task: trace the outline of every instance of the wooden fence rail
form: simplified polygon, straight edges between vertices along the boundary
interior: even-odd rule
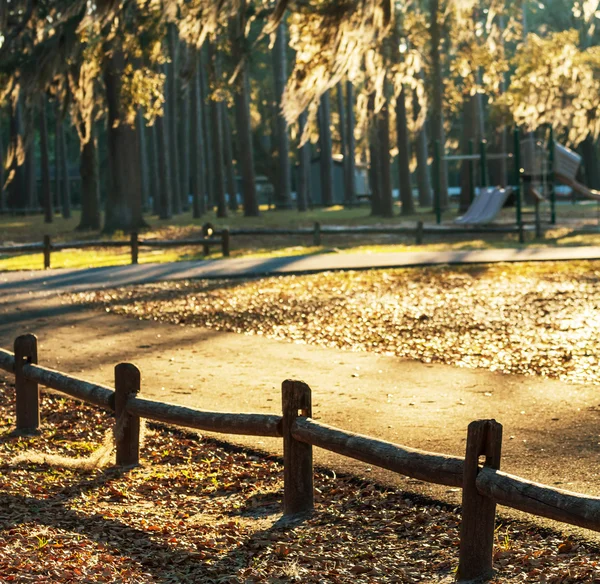
[[[191,408],[136,397],[128,400],[126,406],[126,412],[144,418],[153,420],[201,430],[231,434],[274,437],[282,437],[280,428],[281,416],[266,414],[250,413],[246,414],[205,411],[201,411]]]
[[[462,487],[464,460],[457,457],[431,453],[406,447],[339,429],[308,418],[298,418],[292,428],[292,434],[295,439],[336,453],[427,482],[455,487]]]
[[[122,248],[126,247],[130,248],[131,264],[138,264],[140,247],[149,248],[194,247],[201,247],[205,256],[209,255],[211,246],[220,246],[223,257],[230,257],[230,231],[225,229],[217,233],[211,230],[209,234],[201,238],[173,240],[139,239],[138,233],[132,233],[129,240],[88,240],[52,243],[51,238],[46,235],[41,243],[20,244],[0,247],[0,253],[9,254],[19,254],[31,252],[42,252],[44,256],[44,269],[49,269],[51,265],[51,252],[69,249],[110,248]]]
[[[525,233],[527,229],[525,225],[467,226],[425,225],[422,221],[418,221],[414,227],[400,226],[357,226],[353,227],[331,226],[321,226],[320,222],[315,222],[312,228],[308,227],[291,229],[279,228],[234,228],[230,230],[231,235],[239,236],[258,235],[268,236],[277,235],[300,236],[312,236],[312,244],[320,247],[324,235],[377,235],[375,234],[406,236],[414,237],[417,246],[423,243],[425,235],[445,235],[488,234],[492,233],[505,234],[517,234],[521,243],[525,241]]]
[[[490,468],[482,468],[477,476],[476,483],[478,493],[495,500],[500,504],[522,511],[561,522],[592,530],[599,531],[600,521],[600,498],[583,495],[533,482]]]
[[[257,236],[292,235],[303,236],[312,236],[312,245],[321,247],[323,235],[371,235],[382,234],[414,237],[416,245],[422,244],[426,235],[470,235],[495,233],[502,234],[516,233],[521,243],[525,242],[525,231],[529,228],[524,225],[470,226],[424,225],[423,221],[418,221],[414,227],[376,226],[358,226],[354,227],[322,226],[319,222],[315,222],[313,227],[291,229],[279,228],[241,228],[217,230],[212,224],[207,223],[202,226],[203,237],[175,240],[139,239],[138,233],[132,233],[129,240],[88,240],[53,243],[49,236],[44,236],[43,242],[4,246],[0,246],[0,253],[9,254],[18,254],[32,252],[42,252],[44,256],[44,269],[51,268],[51,252],[70,249],[109,248],[119,248],[130,247],[131,264],[138,264],[140,248],[202,247],[204,256],[209,255],[211,246],[220,245],[223,257],[230,257],[231,236],[252,235]],[[541,237],[541,227],[537,224],[535,237]]]
[[[58,391],[80,400],[109,410],[114,411],[114,390],[105,386],[94,384],[60,372],[34,364],[25,364],[22,369],[22,375],[29,380]]]
[[[139,464],[140,418],[220,433],[275,437],[283,438],[284,464],[284,514],[313,511],[314,503],[312,447],[315,446],[423,481],[462,488],[462,514],[458,574],[460,581],[488,578],[494,573],[492,560],[497,503],[532,514],[600,532],[600,498],[571,492],[532,482],[500,471],[502,426],[494,420],[478,420],[469,424],[465,458],[417,450],[330,426],[312,419],[311,388],[303,382],[287,380],[282,383],[282,415],[255,413],[231,413],[207,411],[140,398],[140,372],[133,364],[121,363],[115,367],[115,389],[99,385],[38,365],[37,338],[29,333],[15,339],[14,353],[0,349],[0,369],[15,374],[17,432],[38,432],[40,425],[38,384],[55,389],[78,399],[115,412],[116,463],[120,465]]]

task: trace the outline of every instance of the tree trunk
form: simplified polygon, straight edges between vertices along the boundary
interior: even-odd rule
[[[289,158],[289,136],[286,122],[281,113],[281,102],[287,80],[287,58],[286,54],[287,46],[285,21],[282,21],[278,26],[275,43],[272,54],[273,60],[276,107],[276,139],[278,160],[277,171],[277,183],[275,187],[275,193],[276,207],[282,209],[291,209],[291,168]]]
[[[431,47],[430,52],[432,68],[432,84],[433,88],[432,111],[432,137],[435,143],[439,141],[442,157],[445,157],[445,147],[446,139],[444,125],[443,104],[444,86],[442,68],[440,47],[441,41],[441,26],[439,20],[439,0],[430,0],[430,11],[431,21],[430,25]],[[439,169],[441,190],[440,195],[440,205],[442,210],[447,209],[449,205],[448,186],[448,175],[447,162],[441,159]]]
[[[61,184],[61,171],[62,165],[61,158],[60,135],[60,107],[58,101],[55,104],[54,146],[54,182],[53,205],[56,210],[61,206],[62,197]]]
[[[179,142],[180,146],[179,151],[180,163],[180,167],[179,171],[181,183],[181,206],[184,211],[189,210],[190,176],[190,152],[189,148],[190,138],[190,88],[188,81],[187,85],[180,87],[179,98],[179,105],[178,109],[180,113],[179,128]],[[187,59],[188,55],[188,49],[187,45],[183,45],[182,55]]]
[[[110,181],[106,201],[104,232],[111,233],[118,230],[126,232],[136,231],[145,225],[142,215],[142,205],[139,151],[139,138],[135,128],[126,124],[121,109],[121,81],[125,64],[124,53],[115,45],[104,63],[104,78],[107,107],[107,127],[108,161],[110,172]]]
[[[47,106],[45,96],[40,101],[40,116],[39,120],[40,128],[40,139],[41,179],[42,199],[44,211],[44,219],[45,223],[52,223],[54,214],[53,210],[50,175],[50,168],[48,138],[47,113]]]
[[[212,144],[215,162],[214,167],[214,184],[216,197],[217,213],[217,218],[222,218],[227,217],[227,211],[225,191],[225,181],[223,163],[223,144],[221,110],[220,103],[211,98],[211,130]],[[220,77],[220,69],[219,60],[214,46],[211,42],[209,46],[209,52],[213,81]]]
[[[229,209],[234,212],[238,209],[237,198],[237,190],[235,176],[235,167],[233,157],[232,130],[227,109],[225,102],[221,102],[221,114],[223,138],[223,155],[225,163],[226,182],[228,197]]]
[[[586,184],[593,189],[600,189],[600,171],[598,167],[598,156],[595,142],[591,136],[587,136],[581,144],[581,152],[583,160],[585,172]]]
[[[259,216],[258,203],[258,198],[256,194],[256,177],[254,171],[254,150],[252,142],[252,129],[250,115],[250,81],[248,77],[248,63],[240,53],[239,48],[244,33],[245,13],[245,1],[240,8],[238,17],[232,20],[232,42],[235,49],[236,60],[242,63],[238,75],[233,96],[235,108],[235,122],[237,133],[237,153],[238,163],[242,180],[242,196],[244,203],[244,216],[249,217],[255,217]]]
[[[414,203],[412,193],[410,166],[410,144],[408,128],[406,105],[405,101],[406,97],[404,87],[397,98],[396,111],[396,122],[398,153],[399,186],[400,192],[400,198],[402,206],[401,215],[411,215],[415,213]]]
[[[388,104],[386,103],[377,116],[377,122],[379,149],[380,157],[381,189],[380,193],[381,213],[383,217],[393,217],[393,199],[391,179],[390,146],[390,137],[389,114]]]
[[[346,121],[343,88],[342,82],[339,82],[337,86],[337,103],[339,119],[340,148],[340,152],[342,156],[343,172],[343,200],[347,201],[349,196],[345,193],[348,187],[348,178],[349,174],[348,165],[348,146]]]
[[[379,159],[379,146],[376,134],[375,128],[373,128],[369,146],[369,157],[370,161],[369,172],[369,181],[371,189],[371,215],[376,216],[381,215],[381,211],[382,207],[381,202],[381,177]]]
[[[307,210],[308,206],[310,182],[310,167],[311,163],[310,146],[310,142],[308,141],[298,149],[298,164],[297,187],[297,210],[303,212]],[[301,140],[307,121],[307,115],[304,111],[299,118],[299,137]]]
[[[14,171],[14,175],[8,187],[8,207],[12,209],[24,208],[26,204],[24,200],[26,191],[25,169],[23,164],[19,165],[18,156],[23,133],[22,122],[21,100],[19,98],[11,109],[10,128],[10,148],[13,155],[9,172]]]
[[[500,153],[503,155],[497,165],[499,176],[499,180],[493,182],[490,184],[498,184],[505,189],[510,183],[509,183],[507,158],[505,156],[508,152],[508,136],[507,125],[503,124],[499,134],[499,145]],[[502,34],[500,35],[502,48],[505,49],[504,41],[505,21],[505,17],[502,15],[499,20],[499,27]],[[501,94],[506,93],[507,85],[507,80],[506,75],[503,75],[500,87]]]
[[[66,141],[66,134],[63,121],[60,121],[58,130],[59,132],[59,141],[61,166],[60,171],[62,188],[61,195],[62,214],[63,218],[67,219],[71,217],[71,200],[70,179],[69,168],[68,151]]]
[[[158,214],[160,219],[170,219],[172,216],[172,203],[173,195],[171,166],[169,142],[168,129],[168,125],[164,115],[161,117],[157,117],[155,122],[156,130],[156,143],[158,154],[159,182],[158,187],[159,192],[158,199]]]
[[[146,123],[143,114],[142,109],[138,108],[136,120],[139,139],[139,143],[140,173],[142,193],[142,208],[146,211],[150,211],[149,203],[150,179],[148,159],[148,151],[146,139]]]
[[[431,185],[428,158],[428,147],[427,124],[426,120],[418,131],[416,136],[417,180],[420,207],[432,206],[432,200]],[[413,92],[413,111],[414,119],[416,122],[421,112],[418,96],[415,89]]]
[[[215,187],[216,183],[214,166],[215,162],[214,150],[211,131],[212,100],[209,100],[210,89],[209,76],[210,62],[208,47],[200,49],[200,94],[202,109],[202,119],[206,122],[203,124],[204,138],[204,149],[206,165],[206,192],[209,208],[214,209],[217,197]]]
[[[472,140],[477,152],[481,137],[479,123],[479,105],[478,94],[470,96],[464,96],[463,103],[463,130],[461,140],[461,150],[463,154],[468,153],[469,141]],[[461,165],[460,177],[461,185],[459,213],[463,213],[467,211],[471,203],[470,198],[471,187],[474,193],[475,185],[471,185],[470,163],[464,160]]]
[[[326,207],[334,205],[333,184],[333,172],[332,143],[330,121],[330,102],[329,91],[322,94],[319,113],[319,123],[320,163],[321,191],[322,204]]]
[[[4,170],[5,160],[4,148],[3,139],[3,135],[0,130],[0,211],[3,211],[5,208],[5,190],[4,186],[5,182],[5,174]]]
[[[99,230],[101,225],[98,165],[97,142],[95,131],[93,125],[91,134],[87,143],[83,145],[80,158],[81,194],[81,218],[77,230]]]
[[[149,192],[152,199],[152,213],[155,215],[159,215],[160,188],[159,167],[159,152],[156,125],[156,120],[152,126],[146,126],[145,130],[148,145],[149,163]]]
[[[430,175],[428,160],[428,141],[426,125],[424,124],[417,133],[416,140],[417,174],[417,182],[419,197],[419,207],[428,207],[432,205],[432,195]]]
[[[368,106],[370,120],[369,137],[369,180],[371,191],[371,215],[376,216],[381,214],[381,175],[380,160],[381,160],[377,118],[374,112],[374,94],[369,97]]]
[[[31,140],[26,148],[25,172],[26,180],[26,206],[30,209],[37,209],[39,206],[39,202],[37,194],[37,186],[35,162],[35,141],[32,136]]]
[[[354,131],[355,127],[354,110],[353,86],[351,82],[347,80],[346,84],[347,116],[347,137],[348,159],[345,194],[345,203],[351,205],[356,202],[356,165],[355,161],[356,145]]]
[[[190,135],[191,141],[190,145],[191,157],[192,200],[193,212],[193,218],[200,218],[206,211],[206,191],[203,128],[203,118],[202,114],[203,108],[201,98],[200,76],[202,72],[196,67],[195,75],[191,81],[192,85],[192,91],[190,92],[191,104],[191,131]]]
[[[180,158],[178,132],[178,120],[179,116],[178,107],[178,34],[176,25],[172,23],[168,25],[168,36],[169,54],[171,61],[167,66],[167,88],[166,105],[168,110],[167,115],[167,120],[169,127],[169,142],[171,158],[171,179],[173,192],[172,203],[172,207],[173,213],[177,214],[181,213],[182,208],[181,204],[182,194],[182,189],[180,171]]]

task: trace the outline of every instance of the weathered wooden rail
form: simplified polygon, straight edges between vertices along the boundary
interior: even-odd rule
[[[230,231],[225,229],[217,233],[212,231],[200,238],[169,240],[147,239],[140,239],[137,233],[132,233],[129,240],[89,240],[52,243],[50,236],[44,236],[42,243],[15,244],[17,245],[0,247],[0,253],[9,254],[21,254],[33,252],[43,252],[43,265],[45,270],[51,267],[51,252],[69,249],[110,248],[130,248],[131,264],[138,264],[140,248],[201,247],[205,256],[209,255],[211,246],[220,246],[223,257],[230,257]]]
[[[283,507],[286,514],[306,513],[313,510],[313,445],[423,481],[462,488],[462,515],[458,575],[461,581],[489,578],[493,572],[492,554],[494,541],[496,504],[600,532],[600,498],[575,493],[532,482],[500,471],[502,426],[494,420],[476,420],[468,426],[465,458],[417,450],[333,427],[312,419],[311,389],[301,381],[285,380],[282,385],[282,415],[254,413],[230,413],[206,411],[140,398],[141,375],[133,364],[121,363],[115,366],[115,389],[82,380],[37,364],[37,337],[28,333],[15,339],[14,353],[0,349],[0,368],[15,375],[17,432],[27,433],[40,431],[39,384],[54,389],[78,399],[104,408],[115,413],[116,463],[120,465],[138,465],[140,456],[140,418],[213,432],[282,438],[284,455],[284,488]]]
[[[281,228],[237,228],[229,230],[232,236],[271,236],[276,235],[299,236],[311,236],[312,245],[317,246],[322,245],[323,235],[393,235],[414,237],[415,242],[418,246],[423,243],[426,235],[457,235],[480,234],[517,234],[521,243],[525,242],[525,232],[529,229],[524,225],[453,226],[443,225],[425,225],[422,221],[418,221],[414,227],[404,226],[357,226],[353,227],[331,226],[321,226],[320,222],[315,222],[312,228],[308,227],[291,229]]]

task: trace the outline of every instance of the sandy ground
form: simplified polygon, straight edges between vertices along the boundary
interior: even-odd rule
[[[463,455],[467,424],[477,418],[495,418],[504,425],[503,470],[540,482],[600,496],[598,457],[600,449],[600,396],[594,385],[571,385],[558,381],[421,363],[367,353],[357,353],[283,342],[259,337],[129,319],[69,304],[52,291],[34,291],[26,285],[0,289],[0,347],[10,349],[16,335],[31,331],[39,336],[39,363],[89,380],[112,385],[114,364],[125,361],[134,362],[141,370],[144,396],[201,408],[225,411],[280,412],[280,387],[284,378],[304,379],[313,388],[313,417],[336,426],[425,450]],[[459,503],[459,490],[433,486],[401,477],[318,450],[315,461],[338,470],[361,473],[415,492]],[[232,441],[279,453],[282,443],[274,439],[227,437]]]

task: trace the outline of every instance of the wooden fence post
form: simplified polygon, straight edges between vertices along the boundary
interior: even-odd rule
[[[525,241],[525,237],[524,224],[521,222],[518,226],[518,237],[519,243],[523,244]]]
[[[496,504],[494,500],[479,494],[476,485],[476,481],[479,470],[479,457],[485,455],[485,466],[496,469],[500,468],[502,437],[502,425],[494,420],[480,420],[469,423],[468,431],[463,481],[462,506],[462,515],[458,575],[460,581],[484,579],[493,575],[493,552]]]
[[[131,264],[138,264],[139,248],[139,244],[138,235],[136,232],[132,232],[130,237],[131,253]]]
[[[225,258],[230,256],[230,234],[229,229],[223,229],[221,233],[222,245],[222,254]]]
[[[321,244],[321,226],[319,222],[315,222],[314,224],[313,239],[313,245],[316,246],[320,246]]]
[[[213,234],[214,230],[212,223],[205,223],[202,227],[202,238],[209,238]],[[209,255],[210,251],[210,247],[208,243],[203,243],[203,254],[205,257]]]
[[[416,227],[415,235],[416,245],[421,245],[423,242],[423,223],[422,221],[418,221]]]
[[[40,425],[39,402],[39,389],[37,383],[26,379],[23,374],[23,365],[30,363],[37,364],[38,359],[37,350],[37,337],[32,334],[25,334],[16,338],[14,343],[15,365],[16,413],[16,428],[18,432],[27,433],[34,433],[38,430]]]
[[[43,240],[43,245],[44,265],[44,269],[49,269],[51,264],[51,241],[49,235],[44,235]]]
[[[116,418],[114,431],[116,447],[116,464],[126,466],[137,465],[139,461],[140,429],[140,417],[127,414],[126,405],[129,398],[138,394],[140,390],[140,382],[141,378],[139,369],[135,365],[128,363],[119,363],[115,368],[115,414]]]
[[[292,428],[295,421],[299,416],[306,417],[312,417],[311,391],[308,385],[301,381],[285,380],[282,385],[282,408],[283,412],[282,429],[284,452],[284,515],[290,515],[312,511],[314,504],[313,481],[313,468],[312,445],[298,441],[292,437]]]

